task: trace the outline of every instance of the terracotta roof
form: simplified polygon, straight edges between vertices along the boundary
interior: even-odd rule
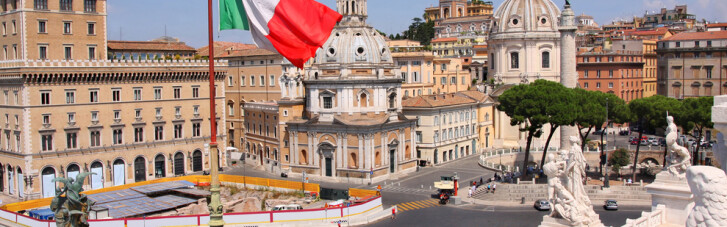
[[[456,37],[452,37],[450,38],[442,38],[434,39],[431,41],[432,43],[439,42],[456,42],[458,39]]]
[[[214,43],[215,49],[214,49],[216,57],[220,56],[224,51],[233,50],[253,49],[257,48],[257,46],[253,44],[249,44],[230,42],[219,41],[215,41]],[[209,56],[209,46],[205,46],[198,49],[197,50],[198,54],[201,56]]]
[[[263,56],[276,55],[280,55],[277,53],[275,53],[268,50],[259,48],[254,48],[256,49],[252,49],[234,50],[224,51],[221,53],[216,53],[216,57],[221,58],[246,57],[255,56]]]
[[[108,40],[108,49],[113,50],[132,50],[145,51],[152,50],[156,51],[160,50],[171,51],[196,51],[193,47],[187,45],[183,42],[169,42],[147,41],[116,41]]]
[[[710,32],[683,32],[662,40],[663,41],[669,41],[690,40],[710,40],[723,39],[727,39],[727,31],[714,31]]]
[[[653,30],[639,31],[625,32],[625,35],[642,36],[659,35],[663,35],[670,32],[666,29],[662,29],[658,30]]]
[[[706,26],[707,28],[722,27],[727,27],[727,23],[716,23],[714,24],[707,24]]]
[[[460,92],[460,93],[443,94],[412,97],[402,101],[402,106],[405,108],[421,108],[442,107],[459,105],[468,104],[475,104],[479,102],[467,95],[465,95]]]

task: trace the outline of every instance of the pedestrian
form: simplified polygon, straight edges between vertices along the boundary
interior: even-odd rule
[[[392,220],[395,219],[396,219],[396,208],[392,208]]]
[[[468,198],[472,197],[472,192],[473,194],[472,188],[469,188],[468,193]]]
[[[494,195],[496,188],[496,184],[495,182],[492,186],[492,192]]]
[[[473,190],[472,188],[473,194],[475,194],[477,189],[477,185],[474,185],[472,186]]]
[[[481,176],[479,183],[479,185],[482,185],[483,183],[483,179]]]
[[[489,193],[491,189],[491,184],[488,184],[487,187],[487,193]]]

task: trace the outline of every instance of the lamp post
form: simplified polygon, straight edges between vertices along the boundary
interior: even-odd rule
[[[608,112],[609,114],[608,107],[608,98],[606,98],[606,125],[604,129],[601,134],[601,141],[602,151],[601,149],[602,154],[601,154],[604,160],[602,162],[602,169],[601,167],[602,176],[604,176],[604,188],[608,188],[610,187],[609,183],[608,158],[608,154],[606,150],[607,146],[603,143],[604,139],[604,133],[606,133],[606,141],[608,141],[608,133],[609,121]],[[605,172],[604,170],[605,167]]]
[[[210,149],[210,158],[211,168],[210,173],[211,181],[209,211],[210,209],[210,220],[208,225],[212,227],[224,226],[222,205],[220,199],[220,184],[218,176],[219,168],[217,136],[216,107],[215,103],[216,95],[214,61],[214,49],[213,26],[213,0],[208,0],[208,24],[209,56],[209,87],[210,95],[209,99],[210,111],[210,120],[211,140],[209,145]]]

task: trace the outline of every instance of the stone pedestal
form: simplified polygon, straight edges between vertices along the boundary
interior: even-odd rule
[[[457,205],[461,205],[463,201],[463,199],[461,197],[457,196],[451,196],[449,200],[450,204]]]
[[[661,204],[665,206],[665,215],[667,223],[686,223],[688,215],[694,206],[693,196],[689,186],[685,178],[681,178],[671,175],[665,171],[657,174],[655,182],[646,186],[647,192],[652,195],[652,210],[655,210],[657,206]]]

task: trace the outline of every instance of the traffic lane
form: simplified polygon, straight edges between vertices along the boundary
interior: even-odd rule
[[[478,209],[462,209],[449,205],[430,208],[403,212],[398,213],[395,220],[385,219],[379,222],[369,225],[375,227],[382,226],[492,226],[536,226],[542,222],[543,216],[548,215],[550,211],[538,211],[529,206],[517,207],[494,207]],[[635,206],[631,207],[623,206],[619,211],[606,211],[596,205],[594,208],[596,212],[605,226],[621,226],[625,224],[627,218],[634,219],[640,217],[642,211],[648,211],[652,208],[648,206]]]
[[[475,155],[458,160],[436,167],[429,167],[421,169],[420,172],[413,175],[394,182],[397,186],[412,188],[422,188],[427,189],[434,184],[434,182],[439,181],[442,176],[452,176],[455,172],[459,175],[460,182],[467,182],[475,180],[479,181],[480,178],[486,179],[494,176],[494,172],[483,168],[478,165],[479,155]],[[461,187],[466,184],[460,183]]]

